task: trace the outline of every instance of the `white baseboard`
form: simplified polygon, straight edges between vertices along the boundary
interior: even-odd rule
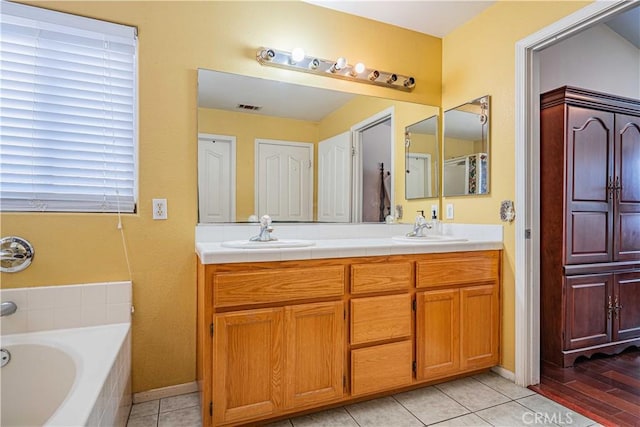
[[[181,384],[159,388],[133,394],[133,403],[135,404],[163,398],[176,396],[178,395],[196,392],[198,391],[197,381]]]
[[[515,373],[504,368],[500,366],[495,366],[491,368],[491,370],[502,377],[503,377],[513,382],[515,382]]]

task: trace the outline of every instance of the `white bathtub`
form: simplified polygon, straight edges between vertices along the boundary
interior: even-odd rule
[[[107,325],[14,334],[2,336],[1,347],[11,352],[11,361],[0,370],[1,392],[1,423],[3,427],[18,426],[125,426],[131,402],[130,379],[131,352],[130,323]]]

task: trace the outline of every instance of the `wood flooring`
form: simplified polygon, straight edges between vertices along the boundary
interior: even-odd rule
[[[615,356],[601,356],[597,355],[588,360],[579,361],[571,368],[561,368],[544,362],[541,368],[541,384],[529,388],[588,417],[605,426],[640,426],[640,349],[630,349]]]

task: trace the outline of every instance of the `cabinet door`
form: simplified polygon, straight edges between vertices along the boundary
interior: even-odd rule
[[[216,424],[244,420],[272,414],[281,406],[283,358],[283,308],[251,310],[242,312],[216,315],[214,340],[216,369],[214,375],[214,394],[216,402],[214,406],[214,420]]]
[[[285,307],[285,325],[286,347],[285,372],[285,406],[289,408],[294,407],[299,407],[340,398],[343,394],[344,358],[345,345],[344,328],[344,305],[342,301],[308,304]]]
[[[458,289],[422,292],[416,294],[417,306],[416,329],[417,376],[419,380],[441,377],[459,370],[460,364],[460,336],[459,309],[460,293]]]
[[[612,260],[613,246],[613,219],[612,215],[613,193],[609,188],[613,183],[613,149],[614,115],[606,112],[576,107],[568,107],[567,129],[566,202],[567,207],[566,222],[566,264],[605,262]]]
[[[614,254],[614,259],[622,261],[640,259],[640,117],[617,114],[616,119],[615,138],[616,148],[615,161],[616,167],[615,172],[616,196]]]
[[[614,309],[613,318],[614,340],[619,341],[636,338],[640,337],[640,271],[634,272],[615,274],[614,291]]]
[[[608,309],[609,302],[613,303],[612,297],[613,275],[609,274],[590,275],[569,277],[565,278],[566,305],[565,318],[565,350],[577,349],[610,342],[612,337],[611,324],[611,313]]]
[[[498,288],[496,284],[470,287],[460,289],[460,311],[461,333],[460,343],[461,351],[461,368],[465,370],[493,366],[499,363],[499,319]]]

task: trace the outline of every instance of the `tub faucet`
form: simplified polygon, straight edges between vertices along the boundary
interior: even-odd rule
[[[260,219],[260,231],[258,235],[254,236],[249,239],[251,241],[258,241],[265,242],[278,240],[270,234],[273,230],[273,227],[271,227],[272,219],[267,215],[263,215]]]
[[[17,306],[14,302],[10,301],[6,301],[8,302],[2,302],[1,304],[1,308],[0,317],[7,316],[12,314],[16,312],[17,308]]]
[[[428,222],[426,220],[423,214],[424,211],[416,211],[419,213],[416,217],[413,227],[412,231],[406,234],[407,237],[425,237],[424,230],[427,229],[431,229],[432,225]]]

